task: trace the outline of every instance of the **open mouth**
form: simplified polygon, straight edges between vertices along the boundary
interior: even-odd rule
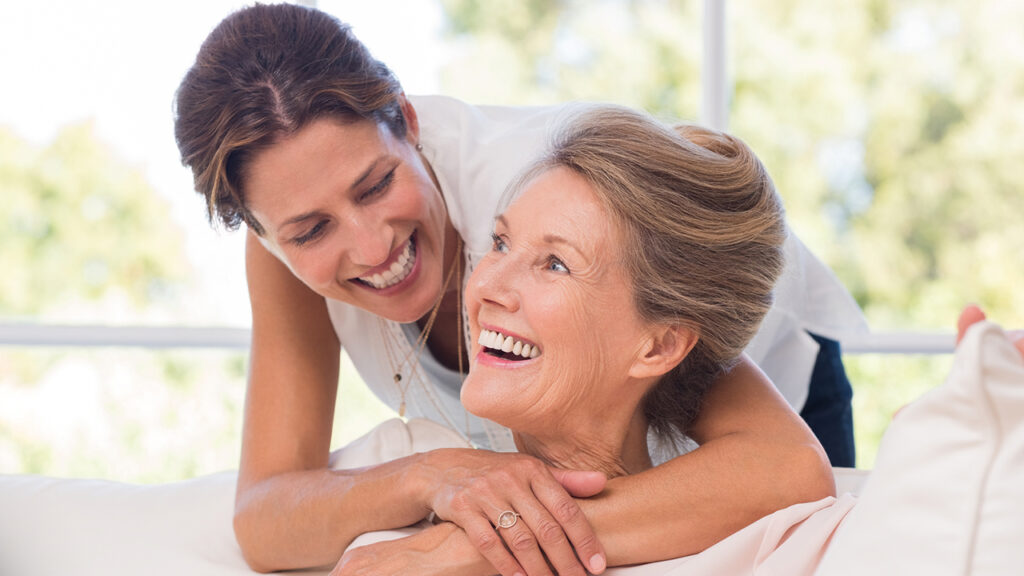
[[[408,277],[414,266],[416,258],[415,233],[406,243],[398,257],[392,263],[387,270],[369,275],[355,278],[356,281],[374,289],[381,290],[400,283]]]
[[[505,360],[520,361],[536,358],[542,353],[536,345],[522,341],[495,331],[487,330],[481,330],[478,342],[484,349],[485,353]]]

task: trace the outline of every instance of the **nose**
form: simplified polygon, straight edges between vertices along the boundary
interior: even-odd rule
[[[368,218],[358,214],[349,215],[347,227],[352,239],[352,243],[349,253],[349,259],[354,265],[368,269],[381,265],[387,260],[393,248],[395,233],[392,227],[381,221]]]
[[[520,299],[517,282],[521,276],[516,273],[516,267],[513,258],[507,255],[496,257],[492,255],[483,259],[477,266],[467,284],[466,296],[470,302],[498,307],[508,312],[516,312],[520,306]]]

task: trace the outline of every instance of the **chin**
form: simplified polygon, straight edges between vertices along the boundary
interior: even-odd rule
[[[486,385],[482,383],[478,371],[471,364],[469,376],[465,379],[461,390],[460,399],[463,405],[468,412],[481,418],[485,418],[497,422],[494,418],[495,406],[497,404],[492,394],[483,389]]]
[[[483,374],[487,370],[477,370],[471,366],[470,373],[463,385],[460,399],[466,410],[475,416],[486,419],[506,427],[512,428],[514,412],[518,403],[506,393],[500,393],[512,389],[512,384],[500,378],[493,378],[488,374]]]

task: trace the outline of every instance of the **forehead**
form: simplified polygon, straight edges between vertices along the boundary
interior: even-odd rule
[[[313,121],[296,132],[278,141],[255,155],[245,169],[242,181],[247,203],[253,212],[277,212],[322,192],[351,185],[366,166],[395,144],[387,128],[368,120],[348,121],[332,117],[325,117]]]
[[[542,172],[527,183],[517,198],[513,201],[504,214],[505,220],[517,231],[528,231],[536,235],[557,234],[583,248],[589,248],[600,252],[609,248],[617,250],[621,236],[617,220],[604,204],[592,185],[580,175],[570,169],[559,166]]]

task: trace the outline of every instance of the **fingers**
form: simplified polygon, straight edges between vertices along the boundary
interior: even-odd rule
[[[1007,332],[1008,337],[1021,354],[1024,357],[1024,330],[1015,330]]]
[[[503,576],[519,576],[540,574],[544,576],[545,572],[535,572],[525,571],[518,561],[506,547],[504,542],[495,530],[490,521],[479,515],[469,515],[455,521],[462,527],[470,541],[483,557]],[[543,564],[543,560],[538,550],[535,555]],[[538,562],[534,559],[526,563],[533,566]],[[529,553],[519,558],[530,558]],[[546,563],[543,570],[547,570]],[[550,575],[550,570],[545,573]]]
[[[962,311],[957,323],[957,336],[956,340],[957,346],[961,342],[970,326],[987,318],[984,313],[978,305],[970,304]]]
[[[470,453],[458,453],[458,465],[437,466],[441,479],[432,496],[431,507],[439,518],[450,521],[462,528],[469,543],[503,576],[549,576],[553,569],[562,575],[583,575],[587,569],[596,574],[603,572],[606,562],[603,549],[579,505],[562,484],[578,496],[591,496],[603,490],[606,480],[603,474],[590,472],[554,472],[534,457],[474,451]],[[497,528],[500,514],[506,510],[517,512],[516,524]],[[438,458],[449,454],[435,454]]]
[[[572,572],[563,572],[562,565],[554,563],[553,551],[549,547],[558,549],[559,558],[563,558],[561,539],[567,538],[575,552],[571,558],[573,565],[578,565],[577,556],[591,573],[599,574],[604,571],[606,564],[605,553],[592,527],[577,502],[563,489],[561,484],[553,481],[557,476],[540,475],[535,481],[533,489],[538,501],[543,505],[543,517],[539,512],[535,518],[550,517],[554,531],[543,524],[533,529],[559,574]],[[585,481],[595,485],[599,483],[602,490],[606,481],[602,473],[576,473],[580,474],[597,474],[600,478],[600,482],[594,482],[595,477]]]
[[[958,320],[957,327],[957,345],[961,342],[970,326],[986,319],[985,313],[976,305],[970,303],[962,312]],[[1024,357],[1024,331],[1015,330],[1006,332],[1007,336]]]
[[[585,498],[597,495],[604,490],[607,481],[607,477],[603,473],[592,471],[582,471],[564,470],[551,468],[549,469],[556,481],[558,481],[573,497],[580,498]]]
[[[534,574],[533,569],[538,570],[537,574],[550,573],[546,566],[549,562],[552,569],[561,576],[584,576],[585,572],[566,534],[565,527],[559,524],[549,511],[535,499],[529,499],[521,504],[521,519],[513,526],[499,530],[510,550],[522,561],[530,576]],[[546,560],[544,568],[535,564],[527,565],[524,556],[542,550]]]

